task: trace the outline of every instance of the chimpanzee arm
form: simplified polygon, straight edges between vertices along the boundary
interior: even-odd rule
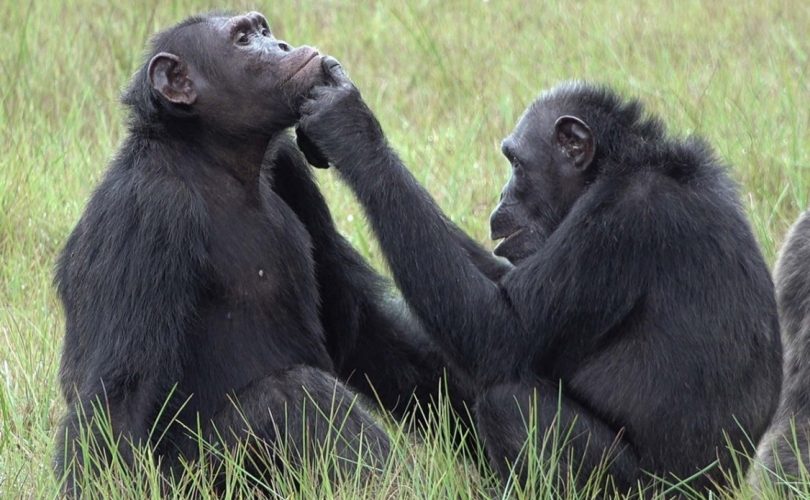
[[[494,255],[472,239],[448,218],[444,219],[458,244],[465,250],[472,263],[486,276],[493,281],[499,281],[512,267],[509,262]],[[329,162],[312,142],[299,126],[296,130],[296,142],[309,163],[318,168],[328,168]]]
[[[325,153],[357,195],[364,207],[401,291],[427,329],[453,359],[457,368],[467,371],[475,377],[510,379],[523,372],[527,361],[524,344],[528,336],[501,288],[475,266],[442,212],[429,195],[415,180],[387,144],[379,126],[353,86],[321,87],[315,91],[315,99],[306,105],[300,126],[305,134]]]
[[[513,267],[508,261],[496,256],[471,238],[462,230],[448,219],[446,221],[456,241],[466,252],[469,258],[478,269],[483,274],[493,281],[500,281]]]
[[[546,288],[537,286],[555,273],[572,273],[577,266],[569,260],[557,261],[561,268],[548,261],[543,268],[550,274],[533,277],[532,285],[513,293],[512,275],[532,274],[520,268],[506,276],[503,286],[496,285],[471,263],[446,222],[445,217],[430,196],[415,180],[387,144],[381,128],[352,84],[342,75],[333,75],[336,85],[317,89],[312,100],[304,106],[304,116],[300,125],[303,131],[337,168],[363,204],[403,294],[427,328],[453,358],[459,368],[468,370],[483,383],[515,379],[528,372],[527,366],[538,351],[547,349],[568,324],[568,317],[556,317],[551,330],[539,327],[546,326],[544,317],[559,299],[567,300],[565,288],[556,289],[557,297],[547,297],[542,293]],[[608,330],[616,318],[628,311],[620,306],[613,315],[594,315],[581,334]],[[613,290],[618,305],[633,303],[633,297],[623,297],[624,290]],[[569,305],[566,301],[565,313],[575,317],[578,305]],[[533,258],[539,263],[546,257],[544,249]],[[608,307],[596,301],[587,307],[595,308]],[[625,293],[634,294],[640,289],[631,287]],[[557,247],[555,251],[563,252],[567,247]],[[585,240],[585,248],[594,248]],[[582,273],[577,278],[590,279]]]
[[[113,169],[93,196],[83,217],[70,239],[59,261],[56,280],[60,297],[64,305],[67,325],[62,368],[62,389],[70,408],[58,436],[57,467],[59,474],[70,467],[70,460],[82,460],[76,441],[99,405],[108,410],[115,437],[120,435],[119,451],[126,462],[132,459],[129,443],[145,443],[149,436],[151,421],[181,373],[181,356],[186,332],[192,320],[203,281],[202,271],[205,266],[205,213],[194,193],[180,181],[161,174],[122,172],[121,166]],[[96,424],[90,430],[104,450],[105,443]]]
[[[273,190],[295,213],[304,225],[311,236],[315,269],[321,302],[320,310],[321,322],[325,330],[329,352],[336,366],[340,366],[357,343],[357,334],[363,306],[381,293],[383,289],[382,279],[377,275],[338,232],[326,202],[301,154],[289,138],[284,137],[278,140],[267,153],[263,168],[271,182]]]
[[[560,354],[555,350],[563,344],[568,351],[564,355],[583,357],[619,324],[641,306],[652,276],[664,274],[654,267],[667,259],[661,233],[670,225],[666,214],[677,214],[677,207],[662,207],[666,200],[635,199],[627,193],[629,186],[606,181],[581,197],[578,203],[540,249],[504,280],[506,294],[530,331],[543,333],[534,337],[530,351],[536,356],[535,363],[550,359]]]
[[[435,396],[446,368],[445,361],[422,330],[417,320],[408,314],[406,305],[387,293],[387,284],[337,231],[326,203],[300,153],[291,141],[282,139],[268,155],[265,167],[272,178],[273,189],[293,210],[309,231],[313,242],[316,271],[321,299],[321,320],[327,335],[327,345],[340,377],[368,396],[377,399],[398,417],[404,415],[413,397],[423,404]],[[445,379],[452,402],[457,406],[469,396],[456,378]]]

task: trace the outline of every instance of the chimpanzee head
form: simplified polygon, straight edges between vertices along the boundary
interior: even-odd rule
[[[571,83],[561,85],[543,94],[524,113],[513,132],[502,142],[502,151],[512,166],[512,175],[501,193],[500,202],[490,218],[492,239],[503,239],[493,252],[516,264],[537,251],[571,211],[580,197],[601,179],[620,171],[627,159],[639,159],[639,151],[664,140],[664,127],[657,119],[644,116],[643,108],[637,100],[625,100],[607,88],[580,83]]]
[[[586,184],[596,149],[596,142],[590,127],[583,118],[545,102],[541,99],[526,111],[513,132],[502,142],[502,152],[511,164],[512,174],[501,194],[499,203],[491,217],[491,235],[493,239],[503,239],[494,252],[515,264],[536,251],[557,226],[581,194]]]
[[[233,134],[272,133],[292,125],[297,118],[298,106],[310,88],[323,80],[320,57],[317,51],[307,46],[295,48],[274,37],[264,16],[255,12],[233,16],[215,14],[190,18],[155,37],[148,61],[139,72],[124,98],[124,102],[134,107],[136,115],[148,122],[182,120],[220,132]]]

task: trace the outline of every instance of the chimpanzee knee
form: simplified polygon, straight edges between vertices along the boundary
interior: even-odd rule
[[[512,473],[521,485],[528,481],[532,464],[545,470],[554,469],[558,487],[564,487],[570,470],[574,472],[573,477],[583,476],[575,473],[580,469],[593,470],[601,467],[611,476],[615,486],[623,492],[635,482],[638,461],[621,432],[612,429],[574,401],[564,396],[556,385],[548,381],[540,381],[534,385],[520,384],[500,384],[487,389],[478,400],[475,409],[477,428],[493,467],[505,482]]]
[[[228,448],[244,443],[249,443],[249,458],[255,466],[249,468],[259,474],[287,466],[297,467],[302,464],[324,459],[333,460],[341,471],[349,474],[359,469],[365,471],[382,468],[386,462],[390,449],[388,436],[359,402],[356,395],[327,373],[313,367],[297,366],[256,381],[234,394],[229,403],[217,413],[208,432],[208,439],[222,443]]]

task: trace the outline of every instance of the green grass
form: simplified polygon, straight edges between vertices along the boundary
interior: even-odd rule
[[[55,424],[63,409],[56,377],[64,322],[52,285],[53,262],[123,134],[123,112],[117,97],[139,63],[148,35],[192,13],[217,8],[264,11],[276,33],[292,44],[310,43],[342,60],[407,164],[453,219],[482,242],[487,240],[487,217],[509,172],[498,146],[529,102],[544,88],[571,78],[601,81],[644,100],[650,110],[663,116],[675,134],[700,133],[712,143],[741,185],[742,201],[768,260],[772,263],[787,227],[807,204],[810,187],[810,10],[803,0],[768,1],[592,2],[469,1],[363,2],[121,2],[44,0],[0,3],[0,493],[1,498],[53,497],[59,488],[50,470]],[[457,460],[450,440],[434,435],[418,446],[397,428],[396,464],[371,491],[351,480],[334,491],[328,484],[305,481],[299,496],[450,498],[497,496],[496,483],[465,460]],[[357,247],[382,270],[381,255],[355,201],[330,171],[317,173],[340,227]],[[134,497],[152,493],[112,472],[96,484],[99,496]],[[205,479],[198,470],[187,479],[205,490]],[[516,492],[517,497],[546,496],[550,492]]]

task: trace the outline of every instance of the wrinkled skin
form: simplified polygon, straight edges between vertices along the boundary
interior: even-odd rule
[[[263,15],[253,12],[245,15],[229,17],[212,17],[203,22],[186,26],[175,35],[171,50],[161,51],[151,58],[147,68],[147,76],[154,88],[169,102],[192,107],[196,116],[200,117],[206,129],[230,133],[237,132],[264,135],[292,125],[303,97],[315,84],[323,82],[320,53],[308,46],[294,48],[285,42],[274,38]],[[227,64],[211,64],[211,61],[227,61]],[[260,102],[243,96],[261,97]],[[205,52],[200,52],[198,47],[206,47]]]

